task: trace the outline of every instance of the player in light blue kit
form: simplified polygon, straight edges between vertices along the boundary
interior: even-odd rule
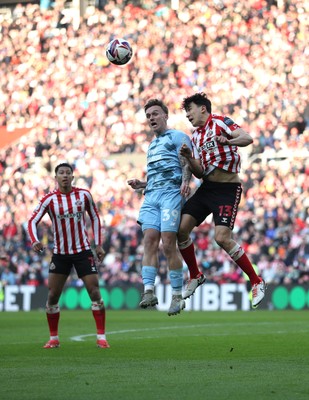
[[[169,270],[169,276],[172,288],[172,301],[167,315],[175,315],[185,308],[185,302],[182,297],[183,273],[183,266],[182,259],[177,250],[176,241],[181,215],[181,209],[185,199],[190,193],[189,185],[191,174],[186,159],[179,154],[180,147],[184,144],[191,148],[190,138],[184,132],[167,128],[168,109],[163,102],[157,99],[150,99],[144,108],[149,125],[156,136],[149,145],[147,156],[147,182],[136,179],[128,180],[128,184],[134,189],[144,189],[145,198],[139,213],[138,222],[142,228],[144,236],[144,250],[142,274],[144,289],[139,307],[146,308],[159,304],[154,292],[155,280],[159,266],[158,259],[158,250],[161,238],[164,253],[167,259]]]

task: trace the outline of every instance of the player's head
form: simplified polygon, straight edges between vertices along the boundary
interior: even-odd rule
[[[60,168],[66,168],[70,169],[72,174],[73,174],[73,167],[68,163],[60,163],[62,164],[58,164],[55,169],[55,174],[56,176]]]
[[[72,182],[74,178],[73,173],[73,168],[70,164],[66,163],[61,163],[56,166],[55,171],[55,178],[58,184],[59,188],[60,191],[64,193],[69,193],[72,189]]]
[[[148,100],[144,107],[145,114],[150,107],[157,106],[161,108],[168,117],[169,110],[168,112],[168,108],[161,100],[157,99],[152,99]]]
[[[205,106],[208,113],[210,114],[212,109],[212,105],[210,100],[208,99],[206,94],[202,92],[200,92],[185,98],[184,99],[182,103],[182,108],[186,111],[188,111],[190,104],[192,103],[199,106],[203,105]]]
[[[147,120],[150,127],[157,136],[162,134],[167,130],[168,110],[167,106],[160,100],[156,99],[151,99],[145,104],[144,108]]]
[[[201,92],[193,95],[184,99],[182,104],[182,108],[185,109],[187,118],[194,127],[203,126],[206,122],[211,112],[211,101],[207,97],[205,93]]]

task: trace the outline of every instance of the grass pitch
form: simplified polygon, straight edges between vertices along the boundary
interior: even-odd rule
[[[184,312],[176,316],[168,317],[166,313],[148,310],[126,311],[107,311],[107,336],[111,349],[98,349],[95,344],[95,326],[91,311],[70,311],[62,310],[60,321],[60,332],[61,348],[46,350],[41,347],[49,339],[45,313],[37,311],[26,313],[0,313],[0,397],[4,400],[83,400],[87,399],[96,400],[219,400],[223,399],[236,400],[260,399],[297,400],[309,398],[309,320],[307,311],[197,312]]]

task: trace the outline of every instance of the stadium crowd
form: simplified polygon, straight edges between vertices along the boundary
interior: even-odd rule
[[[27,128],[28,133],[12,144],[0,149],[0,279],[5,284],[21,284],[44,285],[46,281],[53,239],[48,219],[40,224],[39,233],[47,248],[42,257],[32,251],[26,229],[27,221],[39,198],[56,186],[51,176],[56,163],[67,161],[75,166],[75,185],[89,188],[99,208],[104,230],[106,256],[99,270],[102,285],[139,284],[143,250],[142,235],[136,219],[141,202],[140,195],[131,190],[125,181],[130,178],[143,178],[145,171],[142,163],[151,135],[144,117],[143,106],[148,98],[157,97],[165,101],[170,111],[169,125],[191,133],[180,104],[184,98],[197,91],[205,91],[212,101],[214,112],[227,114],[252,135],[254,142],[243,154],[242,177],[244,192],[234,232],[267,283],[309,283],[308,176],[309,168],[308,45],[306,34],[308,27],[308,10],[303,0],[272,1],[254,0],[180,1],[177,9],[172,9],[169,2],[148,0],[141,2],[113,0],[106,3],[101,11],[89,6],[81,19],[74,10],[64,8],[64,1],[55,1],[50,9],[41,10],[37,4],[17,5],[9,17],[2,17],[0,28],[0,127],[5,127],[8,135],[17,128]],[[199,262],[210,282],[243,282],[244,278],[226,254],[214,244],[212,224],[208,220],[193,233]],[[109,64],[105,56],[105,46],[114,36],[128,38],[134,50],[133,61],[122,68]],[[167,281],[165,257],[160,255],[160,280]],[[76,276],[72,275],[69,284],[81,285]],[[195,179],[192,183],[192,190],[200,183]]]

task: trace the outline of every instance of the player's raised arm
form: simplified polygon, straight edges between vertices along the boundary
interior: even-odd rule
[[[225,136],[221,135],[216,137],[217,142],[223,145],[225,144],[233,146],[244,147],[245,147],[253,143],[253,139],[252,138],[244,129],[240,128],[237,129],[230,133],[230,137],[231,135],[233,137],[230,139]]]
[[[182,168],[182,183],[180,189],[181,194],[186,197],[190,195],[191,190],[189,184],[190,186],[190,181],[192,176],[192,172],[191,172],[189,164],[186,158],[179,154],[179,158],[180,164]]]

